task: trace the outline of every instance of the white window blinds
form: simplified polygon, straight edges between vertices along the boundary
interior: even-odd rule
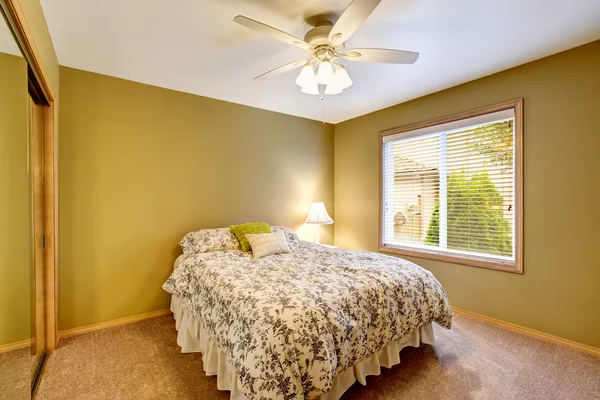
[[[513,263],[515,259],[515,116],[513,108],[505,110],[406,132],[382,137],[382,246],[443,255],[456,255],[466,258],[490,259],[499,262]]]

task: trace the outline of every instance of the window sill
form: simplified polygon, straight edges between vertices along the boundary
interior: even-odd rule
[[[475,267],[495,270],[519,274],[523,274],[522,263],[519,262],[517,256],[517,262],[510,263],[479,258],[465,257],[459,255],[443,254],[407,249],[398,248],[392,247],[380,246],[379,251],[382,252],[397,255],[402,255],[451,263]]]

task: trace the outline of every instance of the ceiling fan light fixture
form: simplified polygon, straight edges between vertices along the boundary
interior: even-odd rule
[[[332,63],[327,60],[325,60],[320,63],[316,77],[318,83],[323,85],[327,85],[334,76],[334,71]]]
[[[353,83],[346,69],[341,65],[341,64],[337,65],[335,74],[334,74],[332,82],[336,85],[334,86],[341,88],[342,90],[346,89],[352,85]]]
[[[333,83],[331,83],[327,85],[324,93],[327,95],[334,95],[342,93],[343,91],[341,88]]]
[[[334,24],[328,21],[321,21],[304,35],[304,40],[263,23],[241,15],[235,17],[234,22],[260,33],[302,49],[308,53],[308,57],[279,67],[253,78],[257,80],[263,80],[271,76],[279,75],[298,68],[302,68],[295,81],[303,93],[318,95],[322,101],[325,94],[339,94],[352,85],[353,81],[344,67],[337,59],[343,59],[355,62],[367,62],[397,64],[414,64],[419,57],[419,53],[401,50],[373,48],[357,48],[346,51],[346,42],[357,30],[371,14],[382,0],[350,0],[350,4]]]
[[[308,81],[305,86],[302,87],[301,92],[306,94],[317,95],[319,94],[319,86],[316,80],[317,79],[313,79],[309,81]]]
[[[303,87],[309,85],[314,81],[316,82],[316,80],[314,70],[312,64],[308,63],[301,69],[299,76],[298,74],[298,76],[295,81],[298,86]]]

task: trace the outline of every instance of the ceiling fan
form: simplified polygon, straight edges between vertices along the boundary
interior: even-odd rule
[[[362,48],[345,50],[345,43],[377,7],[381,0],[353,0],[343,13],[335,25],[328,21],[320,22],[301,39],[270,26],[238,14],[233,20],[237,23],[258,32],[305,50],[308,54],[308,58],[296,61],[271,70],[254,78],[259,81],[303,66],[295,82],[300,86],[303,93],[318,95],[331,95],[338,94],[352,85],[352,81],[347,71],[339,60],[343,59],[351,61],[402,64],[414,64],[420,53],[398,50],[371,48]]]

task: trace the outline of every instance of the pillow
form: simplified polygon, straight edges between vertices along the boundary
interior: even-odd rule
[[[240,244],[236,237],[232,233],[229,228],[219,228],[215,229],[205,229],[187,233],[179,243],[186,257],[194,254],[222,250],[240,250],[241,248]]]
[[[294,251],[300,246],[300,240],[298,236],[292,229],[282,226],[272,226],[271,229],[273,233],[282,232],[285,234],[288,244],[291,250]]]
[[[185,255],[179,255],[175,261],[174,264],[173,270],[176,270],[182,263],[185,257],[183,256]]]
[[[251,246],[254,258],[257,259],[264,257],[264,256],[291,252],[286,239],[284,232],[280,231],[276,233],[250,234],[245,235]]]
[[[251,250],[250,244],[246,238],[246,234],[272,233],[269,224],[262,222],[254,222],[238,225],[234,225],[230,226],[230,229],[233,233],[239,242],[241,246],[242,251],[246,252]]]

